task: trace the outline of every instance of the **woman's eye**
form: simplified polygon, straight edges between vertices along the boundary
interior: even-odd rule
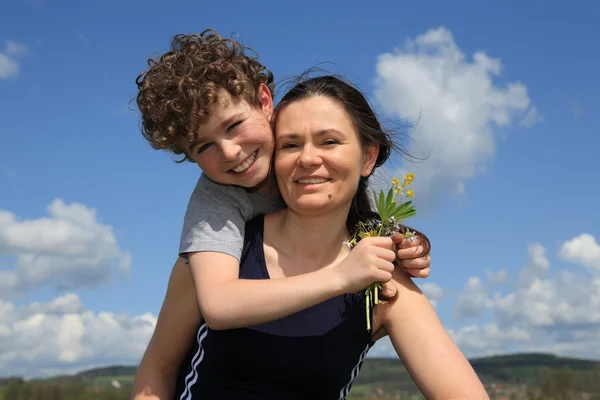
[[[339,143],[336,140],[330,139],[323,142],[324,145],[334,145]]]

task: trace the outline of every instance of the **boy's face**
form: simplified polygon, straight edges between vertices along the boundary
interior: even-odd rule
[[[257,108],[250,105],[242,96],[232,97],[227,91],[222,89],[219,94],[219,101],[209,107],[209,118],[207,122],[199,126],[195,142],[187,150],[188,155],[194,159],[207,176],[218,183],[233,185],[249,188],[255,187],[264,181],[269,173],[274,144],[274,140],[270,124],[273,109],[273,105],[269,90],[261,85],[260,94],[261,107]]]

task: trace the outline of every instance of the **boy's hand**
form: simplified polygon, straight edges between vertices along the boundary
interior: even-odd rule
[[[349,253],[345,259],[334,267],[335,274],[341,278],[343,293],[355,293],[365,288],[375,282],[385,283],[391,281],[394,267],[395,256],[396,258],[395,245],[390,237],[366,237],[359,242]]]
[[[431,258],[429,254],[419,257],[419,256],[424,250],[419,237],[415,237],[413,241],[406,239],[401,235],[397,235],[392,237],[393,242],[396,244],[397,252],[397,263],[409,273],[409,275],[418,278],[427,278],[430,273]]]

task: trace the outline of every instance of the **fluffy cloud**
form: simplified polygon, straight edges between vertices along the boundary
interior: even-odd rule
[[[66,204],[60,198],[48,206],[49,217],[29,220],[20,220],[11,212],[0,209],[0,257],[5,257],[9,260],[14,259],[14,270],[0,270],[0,293],[5,297],[24,293],[44,285],[49,285],[63,289],[69,289],[85,286],[93,286],[108,282],[115,271],[125,275],[129,272],[131,257],[119,248],[111,226],[102,224],[96,220],[96,211],[81,204]]]
[[[531,244],[528,248],[528,260],[511,281],[506,270],[500,270],[496,273],[486,270],[485,277],[470,277],[455,299],[453,316],[458,321],[477,317],[476,321],[461,325],[454,323],[448,333],[466,355],[471,357],[512,352],[546,352],[569,356],[600,359],[600,270],[596,268],[598,245],[596,238],[588,234],[583,234],[564,242],[557,250],[558,257],[581,268],[560,268],[552,267],[546,248],[539,243]],[[373,348],[370,356],[396,356],[389,339],[385,338]],[[425,293],[437,294],[447,302],[453,297],[434,284],[426,283],[431,287]]]
[[[584,233],[562,244],[559,253],[559,257],[563,260],[567,262],[583,266],[593,273],[600,273],[600,246],[592,235]]]
[[[547,251],[539,242],[528,247],[529,260],[521,269],[512,290],[502,293],[491,294],[488,290],[483,293],[493,323],[488,324],[467,326],[451,331],[454,339],[468,355],[477,355],[511,351],[541,351],[590,358],[600,358],[600,270],[596,268],[598,245],[594,237],[585,233],[562,244],[558,251],[559,258],[584,267],[580,269],[553,269],[547,256]],[[479,302],[483,287],[470,280],[459,297],[456,305],[470,297],[473,302]]]
[[[19,67],[18,58],[28,52],[27,48],[23,45],[13,41],[6,40],[4,49],[0,51],[0,79],[4,79],[16,77],[19,73]]]
[[[497,284],[499,285],[507,283],[509,279],[508,271],[504,269],[499,270],[495,273],[488,269],[485,270],[486,277],[489,283],[493,284]]]
[[[518,81],[500,85],[494,80],[502,73],[502,62],[480,51],[475,52],[469,60],[455,42],[452,33],[443,27],[427,31],[414,39],[408,40],[403,48],[379,56],[376,65],[377,75],[375,93],[376,98],[386,112],[402,119],[419,119],[413,134],[414,145],[409,146],[409,150],[416,155],[429,155],[428,161],[416,165],[412,168],[419,174],[415,184],[421,202],[437,190],[460,195],[465,191],[464,182],[482,173],[494,155],[498,128],[509,126],[514,123],[529,127],[544,120],[529,98],[526,86]]]
[[[486,290],[479,277],[470,277],[467,282],[463,290],[459,295],[454,308],[454,318],[458,320],[462,320],[470,318],[480,317],[483,313],[485,308],[490,306],[490,301],[487,297]]]
[[[520,343],[526,343],[531,340],[531,334],[526,330],[516,327],[512,327],[509,329],[503,329],[493,322],[482,326],[472,325],[462,327],[458,329],[448,331],[450,336],[459,347],[470,357],[481,355],[486,355],[498,353],[503,353],[511,350],[511,348],[518,348]]]
[[[419,286],[422,291],[432,304],[435,307],[437,307],[437,301],[443,298],[444,292],[442,288],[438,285],[434,283],[425,282]]]
[[[101,312],[97,313],[84,309],[78,296],[71,292],[46,304],[36,303],[19,307],[12,303],[0,301],[0,376],[17,375],[28,377],[69,372],[91,366],[120,363],[131,364],[139,362],[156,324],[156,317],[150,314],[132,316]]]

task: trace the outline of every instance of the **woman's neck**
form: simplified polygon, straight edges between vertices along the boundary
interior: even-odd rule
[[[339,210],[322,215],[300,215],[289,209],[285,209],[270,216],[270,221],[266,221],[265,232],[270,242],[280,255],[291,260],[301,260],[306,267],[306,272],[332,264],[341,255],[345,255],[347,247],[344,243],[349,237],[346,226],[346,221],[349,208],[343,207]]]
[[[258,185],[248,190],[250,192],[259,192],[265,196],[275,198],[279,197],[279,191],[277,183],[275,178],[272,174],[268,174],[266,179],[264,180]]]

